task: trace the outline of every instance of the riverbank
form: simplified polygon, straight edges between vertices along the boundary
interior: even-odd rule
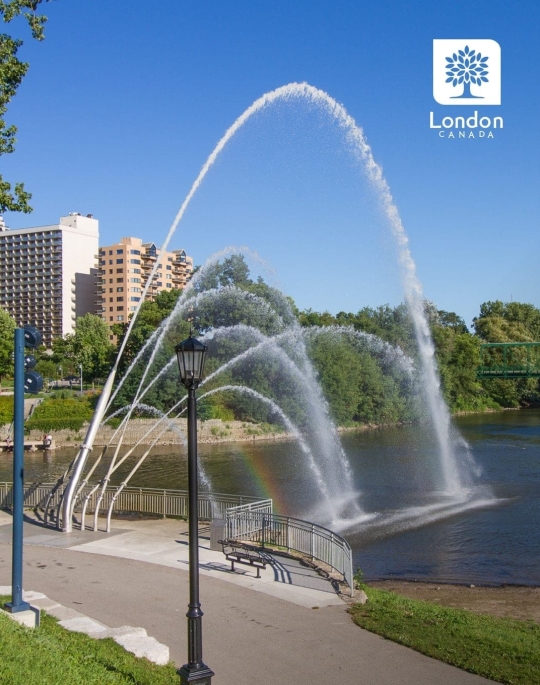
[[[202,444],[215,443],[289,440],[294,438],[278,426],[267,424],[255,424],[238,421],[223,421],[219,419],[199,421],[197,426],[198,442]],[[156,445],[176,445],[185,441],[187,433],[186,419],[173,419],[168,422],[168,429],[161,434],[163,423],[156,428],[157,419],[132,419],[128,424],[123,435],[123,444],[127,446],[141,445],[151,446],[157,438]],[[78,431],[67,429],[47,431],[52,435],[57,448],[76,448],[84,438],[87,428],[86,424]],[[115,427],[101,426],[94,440],[94,447],[101,447],[115,442],[118,438]],[[31,441],[40,441],[43,437],[43,431],[31,430],[24,437]],[[10,425],[0,426],[0,441],[7,437]]]
[[[427,601],[453,608],[466,609],[475,613],[489,615],[501,618],[510,618],[522,621],[532,621],[540,624],[540,587],[528,587],[507,585],[491,587],[468,585],[443,584],[422,582],[385,580],[369,582],[368,586],[402,595],[411,599]]]
[[[222,443],[238,443],[258,441],[280,441],[295,440],[293,436],[278,425],[268,424],[259,424],[240,421],[223,421],[219,418],[198,422],[198,441],[205,444]],[[152,445],[158,433],[150,429],[157,424],[155,419],[132,419],[124,433],[123,444],[127,446],[142,445]],[[87,423],[78,431],[67,429],[46,431],[52,435],[57,448],[71,448],[80,444],[86,434]],[[174,445],[179,443],[186,434],[186,419],[172,419],[168,421],[170,428],[160,435],[156,444],[161,445]],[[405,426],[402,422],[383,424],[360,424],[352,426],[337,426],[338,433],[342,434],[370,432]],[[97,447],[108,445],[115,435],[116,429],[109,426],[101,426],[93,443]],[[482,411],[456,412],[451,416],[458,417],[524,410],[529,408],[521,408],[487,409]],[[43,436],[43,431],[31,430],[26,433],[26,438],[31,441],[40,441]],[[12,426],[7,424],[0,427],[0,440],[5,440],[12,430]],[[35,402],[35,400],[25,400],[25,412],[27,403]]]

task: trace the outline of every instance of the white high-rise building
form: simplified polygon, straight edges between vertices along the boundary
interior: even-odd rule
[[[18,325],[32,324],[41,331],[44,343],[49,347],[54,338],[73,332],[76,318],[87,313],[97,314],[96,291],[99,231],[99,222],[90,215],[85,216],[75,213],[60,218],[60,223],[55,225],[9,230],[0,219],[0,307],[8,311]]]

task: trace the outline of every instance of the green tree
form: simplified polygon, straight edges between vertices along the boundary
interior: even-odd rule
[[[0,308],[0,393],[2,377],[13,373],[14,332],[16,325],[15,321],[4,309]]]
[[[531,304],[516,302],[505,303],[497,300],[483,303],[480,308],[480,315],[473,320],[474,329],[481,342],[540,342],[540,309]],[[500,405],[506,407],[515,407],[526,404],[537,404],[540,400],[540,383],[536,378],[515,380],[507,379],[496,379],[483,381],[482,385],[491,398]],[[484,357],[484,363],[500,362],[501,350],[493,347]],[[519,364],[524,362],[526,355],[526,350],[511,348],[512,361]]]
[[[0,155],[12,153],[15,147],[17,127],[13,125],[8,125],[4,119],[9,103],[15,95],[29,67],[28,63],[23,62],[16,56],[23,42],[4,33],[0,37]],[[40,4],[50,0],[0,0],[0,17],[6,24],[19,16],[24,16],[30,28],[33,38],[39,41],[43,40],[46,16],[36,14]],[[13,190],[11,184],[0,175],[0,215],[7,211],[27,213],[33,211],[28,203],[32,195],[24,189],[24,184],[20,182],[15,183]]]
[[[101,317],[89,313],[77,319],[74,334],[67,334],[64,338],[53,341],[53,361],[58,364],[63,359],[68,360],[72,366],[72,370],[78,370],[78,366],[82,364],[83,378],[88,381],[92,381],[97,378],[102,378],[108,375],[115,350],[114,346],[110,341],[110,332],[108,327]]]
[[[148,300],[143,302],[127,343],[120,365],[120,374],[126,369],[135,357],[149,337],[172,312],[182,291],[177,289],[159,292],[153,301]],[[128,328],[128,323],[114,324],[111,329],[117,337],[117,348],[120,349]]]

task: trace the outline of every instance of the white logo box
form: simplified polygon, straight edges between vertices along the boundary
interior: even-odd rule
[[[501,47],[495,40],[489,39],[434,39],[433,44],[433,97],[441,105],[472,105],[476,106],[501,104]],[[482,84],[472,82],[480,79]]]

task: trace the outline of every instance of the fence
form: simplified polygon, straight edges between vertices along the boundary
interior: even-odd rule
[[[229,539],[255,541],[263,546],[268,545],[281,547],[288,552],[295,551],[309,556],[312,561],[316,560],[322,562],[341,574],[353,594],[353,564],[351,547],[345,539],[333,532],[316,524],[290,517],[279,515],[257,507],[257,504],[231,508],[226,511],[226,532]]]
[[[168,490],[146,488],[124,487],[118,495],[119,486],[109,486],[105,492],[100,504],[100,510],[106,511],[116,494],[116,499],[114,508],[115,512],[132,512],[168,516],[188,517],[188,492],[183,490]],[[215,493],[200,492],[199,497],[199,516],[200,520],[224,519],[227,508],[240,506],[258,501],[256,497]],[[34,484],[26,483],[24,495],[24,506],[28,508],[44,508],[55,484],[42,483]],[[0,508],[10,508],[12,504],[12,484],[4,481],[0,486]],[[80,493],[74,511],[81,511],[83,501],[94,486],[88,485]],[[100,493],[99,489],[89,497],[86,511],[90,513],[94,511]],[[54,509],[59,505],[62,493],[59,488],[49,501],[49,508]]]
[[[226,519],[226,538],[250,541],[265,545],[280,546],[288,552],[295,551],[321,562],[343,575],[344,580],[353,591],[353,572],[352,551],[347,541],[337,534],[316,524],[290,517],[272,513],[272,500],[259,500],[255,497],[203,492],[199,494],[199,518],[203,520]],[[128,487],[123,488],[111,486],[105,491],[99,509],[105,513],[116,495],[114,507],[116,512],[132,512],[168,516],[188,517],[188,492],[183,490],[168,490]],[[25,485],[24,506],[28,508],[44,508],[55,484],[29,484]],[[0,508],[10,508],[12,504],[12,484],[4,481],[0,486]],[[85,497],[94,486],[86,485],[78,497],[75,510],[80,512]],[[99,495],[99,489],[89,497],[86,511],[90,513],[94,511]],[[52,510],[59,505],[62,491],[58,489],[51,498],[49,506]]]

